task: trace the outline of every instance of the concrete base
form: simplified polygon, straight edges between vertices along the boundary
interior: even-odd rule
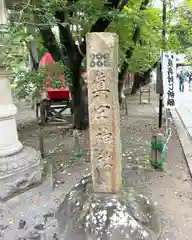
[[[36,240],[110,240],[124,240],[128,239],[137,240],[154,240],[158,239],[160,232],[160,225],[157,214],[151,201],[141,193],[139,193],[132,187],[125,187],[118,195],[100,194],[94,194],[93,191],[91,178],[89,176],[80,181],[66,196],[68,190],[68,186],[64,184],[56,189],[52,189],[50,182],[45,182],[41,185],[10,200],[5,203],[0,204],[0,240],[27,240],[31,239]]]
[[[40,153],[38,152],[34,149],[30,147],[24,146],[21,151],[13,155],[6,157],[1,157],[0,160],[0,201],[6,200],[6,199],[25,191],[31,187],[40,183],[41,183],[42,179],[42,174],[43,166],[41,162],[41,160]]]

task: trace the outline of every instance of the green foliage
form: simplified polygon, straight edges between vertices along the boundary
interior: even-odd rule
[[[180,52],[184,53],[188,52],[188,49],[191,48],[192,44],[192,30],[191,26],[192,22],[192,1],[190,0],[186,0],[182,2],[182,4],[176,9],[175,10],[173,16],[175,21],[171,29],[170,30],[170,35],[175,37],[174,41],[177,46],[177,50]]]
[[[18,81],[15,81],[16,85],[13,85],[17,93],[17,96],[20,100],[29,96],[35,97],[39,97],[41,92],[42,91],[46,91],[47,88],[52,88],[54,89],[64,87],[71,87],[70,75],[70,71],[60,62],[57,63],[52,65],[48,65],[44,67],[41,67],[37,70],[28,70],[21,68],[12,74],[12,78]],[[65,76],[64,80],[65,84],[63,85],[60,77],[64,75]],[[51,75],[51,79],[50,81],[50,77]]]
[[[0,58],[0,61],[8,68],[12,70],[13,69],[18,66],[21,62],[25,62],[26,61],[28,57],[28,53],[27,44],[32,38],[32,37],[21,24],[13,24],[15,25],[4,26],[0,28],[0,30],[1,34],[3,30],[4,36],[4,41],[3,46],[4,50],[5,51],[1,52]]]
[[[191,12],[192,0],[186,0],[184,4],[177,9],[170,8],[168,15],[168,19],[166,27],[168,38],[164,44],[162,44],[162,28],[161,9],[154,8],[150,5],[145,9],[140,12],[141,0],[130,0],[127,6],[128,8],[121,11],[113,9],[109,10],[102,0],[81,0],[77,1],[70,6],[67,6],[67,0],[52,0],[48,1],[44,0],[34,0],[23,6],[21,6],[19,12],[16,8],[11,14],[11,24],[7,27],[8,39],[6,43],[5,55],[1,55],[4,62],[13,72],[12,79],[17,78],[17,87],[22,94],[27,95],[35,88],[34,92],[37,94],[43,86],[43,79],[45,79],[45,69],[27,71],[21,68],[21,63],[25,66],[28,60],[28,45],[31,40],[35,40],[41,57],[46,50],[43,45],[39,30],[51,26],[59,46],[61,46],[58,29],[54,28],[58,23],[55,17],[55,12],[61,10],[67,13],[65,17],[65,22],[60,23],[64,26],[69,26],[71,29],[71,34],[75,41],[80,37],[84,37],[91,28],[92,24],[100,17],[113,20],[107,30],[108,31],[116,32],[119,36],[119,48],[120,52],[119,57],[120,66],[125,59],[129,64],[129,71],[134,72],[141,72],[150,68],[158,58],[162,46],[170,50],[181,52],[190,46],[192,41],[191,26],[192,16]],[[60,82],[56,73],[61,72],[64,76],[69,85],[71,75],[68,67],[62,63],[54,64],[55,72],[52,68],[52,87],[55,88],[59,87]],[[136,26],[140,28],[140,35],[139,40],[136,44],[133,40],[133,36]],[[133,49],[133,54],[131,58],[126,56],[127,49]],[[172,19],[177,17],[177,22],[173,24]],[[73,10],[73,15],[67,14]],[[79,32],[73,26],[78,26]]]
[[[137,44],[134,49],[134,53],[131,59],[130,58],[129,70],[133,72],[140,72],[149,69],[154,63],[157,59],[158,58],[161,46],[161,24],[160,9],[148,8],[147,9],[142,11],[139,15],[140,33],[140,44]]]
[[[119,35],[120,49],[120,65],[125,59],[129,64],[129,72],[140,72],[149,68],[153,65],[159,55],[160,50],[161,46],[161,23],[160,10],[149,7],[144,10],[139,11],[141,1],[132,1],[128,6],[128,10],[121,13],[125,14],[113,22],[108,30],[115,32]],[[136,44],[132,41],[133,33],[134,35],[135,26],[139,26],[140,32],[139,42]],[[128,48],[134,48],[133,55],[130,60],[129,58],[126,59],[125,53]]]

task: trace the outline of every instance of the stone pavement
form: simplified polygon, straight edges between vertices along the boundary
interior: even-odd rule
[[[19,104],[18,106],[17,104],[17,109],[18,113],[17,111],[16,119],[17,125],[24,125],[32,122],[36,120],[36,114],[34,109],[33,108],[32,110],[30,105]]]
[[[185,92],[182,92],[176,91],[176,107],[177,111],[181,118],[191,138],[192,136],[192,91],[191,93],[188,89],[187,83],[186,82],[186,87]]]
[[[179,137],[185,156],[189,169],[189,170],[192,177],[192,92],[190,92],[188,87],[188,83],[185,83],[185,92],[179,92],[177,86],[176,93],[176,110],[171,111],[174,122],[176,126]]]

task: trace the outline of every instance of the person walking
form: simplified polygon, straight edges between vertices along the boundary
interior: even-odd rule
[[[180,75],[179,73],[178,76],[177,76],[179,80],[179,88],[180,92],[184,92],[184,85],[185,79],[185,75],[181,69]]]
[[[192,73],[190,73],[189,76],[189,91],[192,91]]]

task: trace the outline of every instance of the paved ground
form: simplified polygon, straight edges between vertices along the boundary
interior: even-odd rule
[[[139,187],[146,193],[150,195],[158,210],[162,219],[163,231],[161,239],[172,240],[190,240],[192,235],[192,209],[191,202],[192,198],[191,181],[186,164],[180,143],[174,128],[173,129],[173,134],[169,142],[168,149],[168,154],[164,168],[164,171],[155,170],[151,167],[149,159],[150,149],[150,133],[152,125],[156,124],[155,113],[155,108],[158,103],[154,94],[152,104],[139,105],[138,96],[128,98],[128,115],[125,114],[124,110],[121,111],[121,133],[123,152],[123,174],[124,180]],[[72,131],[66,131],[65,128],[53,126],[45,129],[45,147],[47,155],[46,161],[50,159],[54,168],[54,184],[59,187],[65,180],[65,170],[67,166],[69,171],[68,178],[74,178],[75,174],[73,164],[69,163],[72,156],[73,144]],[[38,126],[30,126],[19,131],[20,140],[38,149],[39,148],[38,139]],[[84,131],[81,138],[84,150],[89,154],[89,145],[88,132]],[[79,165],[83,164],[83,171],[90,168],[89,163],[84,163],[84,161],[77,161],[76,164]],[[70,179],[67,180],[69,185]]]
[[[30,106],[31,105],[18,104],[17,107],[17,112],[18,110],[16,117],[16,121],[18,125],[22,125],[32,122],[30,121],[35,121],[36,117],[35,110],[32,110]]]
[[[188,164],[191,176],[192,176],[192,125],[192,93],[189,89],[187,81],[185,84],[185,91],[183,92],[179,92],[178,87],[178,85],[176,89],[176,110],[172,110],[172,116],[176,126],[179,137],[185,156],[187,163]]]
[[[191,137],[192,137],[192,91],[191,93],[188,89],[188,83],[185,83],[185,91],[183,92],[179,92],[177,87],[176,92],[176,105],[177,111],[182,119],[183,122],[187,130]]]

